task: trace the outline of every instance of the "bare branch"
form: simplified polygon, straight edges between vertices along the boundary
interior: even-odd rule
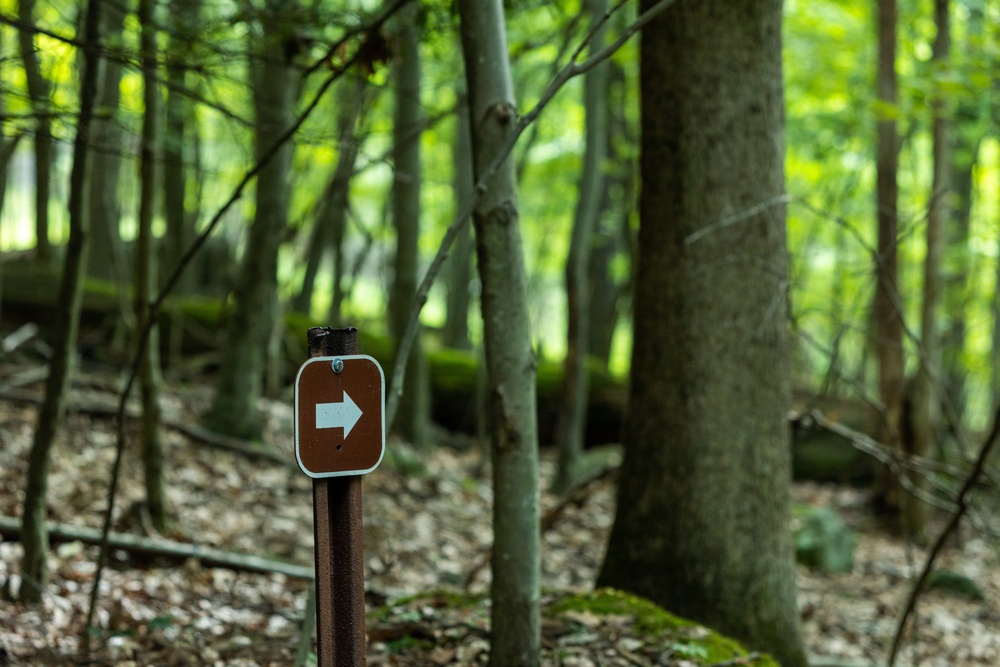
[[[609,58],[628,41],[630,37],[677,0],[662,0],[641,15],[632,23],[610,44],[582,62],[575,61],[589,45],[595,33],[591,31],[578,47],[569,63],[555,76],[534,106],[520,118],[494,159],[483,171],[473,190],[473,195],[457,214],[445,233],[440,246],[417,290],[407,327],[397,350],[385,412],[387,429],[391,429],[404,384],[406,366],[416,335],[420,313],[427,300],[430,289],[448,255],[450,248],[462,227],[467,223],[481,196],[486,191],[488,182],[506,159],[525,130],[532,124],[560,90],[573,78],[585,73],[604,60]],[[608,12],[604,20],[626,3],[621,2]]]
[[[973,467],[959,492],[956,502],[957,506],[947,524],[937,538],[928,555],[922,572],[915,582],[899,619],[887,661],[888,667],[894,666],[907,621],[915,609],[918,598],[926,586],[935,561],[940,554],[946,541],[957,528],[962,518],[968,509],[968,497],[983,471],[1000,433],[1000,407],[998,407],[994,416],[992,429],[981,447]]]

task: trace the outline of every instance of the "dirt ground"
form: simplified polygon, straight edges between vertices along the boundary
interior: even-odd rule
[[[49,563],[52,576],[43,605],[33,610],[7,598],[19,586],[20,543],[0,540],[0,581],[6,594],[0,604],[0,665],[72,664],[127,665],[288,665],[295,653],[309,585],[305,580],[279,574],[258,574],[204,566],[194,558],[179,562],[112,551],[101,589],[99,653],[86,660],[76,658],[94,574],[96,548],[72,541],[54,546]],[[442,591],[481,594],[488,590],[491,491],[481,449],[454,440],[419,453],[401,442],[389,442],[393,455],[364,480],[366,594],[370,609],[415,594]],[[311,483],[302,473],[272,461],[254,459],[193,440],[173,427],[165,434],[171,524],[167,538],[308,565],[312,562]],[[795,502],[835,507],[859,534],[854,568],[847,574],[824,574],[798,569],[799,602],[807,644],[818,665],[864,665],[882,662],[914,573],[922,566],[926,553],[884,534],[867,512],[865,491],[813,484],[796,484]],[[920,600],[915,638],[906,644],[899,664],[950,667],[1000,664],[1000,545],[994,517],[972,515],[957,544],[944,554],[941,565],[972,578],[984,593],[981,601],[931,589]],[[84,382],[74,390],[68,424],[54,451],[49,494],[50,520],[99,528],[115,446],[112,420],[85,406],[113,404],[107,381]],[[613,518],[614,475],[608,475],[553,517],[543,536],[543,581],[547,597],[590,590]],[[449,603],[402,605],[387,615],[416,622],[431,639],[411,646],[371,625],[368,660],[371,665],[483,664],[488,650],[488,613],[481,597],[477,607],[449,610]],[[630,633],[629,620],[574,619],[579,632],[566,634],[548,620],[545,628],[546,664],[584,665],[703,664],[670,650],[658,658]],[[0,515],[19,517],[27,458],[38,407],[23,393],[40,395],[37,383],[0,398]],[[132,442],[126,454],[113,530],[137,535],[146,532],[137,452]],[[191,389],[164,397],[167,419],[193,424],[209,398],[208,389]],[[268,402],[267,442],[291,458],[291,409],[288,401]],[[542,473],[547,480],[552,472],[551,452],[543,452]],[[542,513],[550,512],[559,501],[545,494]]]

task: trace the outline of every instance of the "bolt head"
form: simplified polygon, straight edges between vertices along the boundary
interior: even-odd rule
[[[344,367],[344,363],[342,359],[337,358],[333,360],[332,364],[332,368],[333,372],[338,374],[342,372]]]

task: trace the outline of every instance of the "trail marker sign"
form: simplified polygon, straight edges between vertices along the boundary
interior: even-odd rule
[[[315,478],[365,474],[375,469],[381,461],[385,446],[384,402],[385,384],[383,371],[375,359],[366,355],[343,355],[311,358],[302,365],[296,377],[294,435],[296,462],[306,475]]]

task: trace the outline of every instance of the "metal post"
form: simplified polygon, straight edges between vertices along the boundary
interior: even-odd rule
[[[366,651],[361,476],[351,475],[337,477],[313,478],[313,491],[316,577],[317,654],[319,667],[363,667],[366,663]],[[357,329],[353,327],[338,329],[326,327],[313,327],[308,330],[309,357],[358,354]]]

